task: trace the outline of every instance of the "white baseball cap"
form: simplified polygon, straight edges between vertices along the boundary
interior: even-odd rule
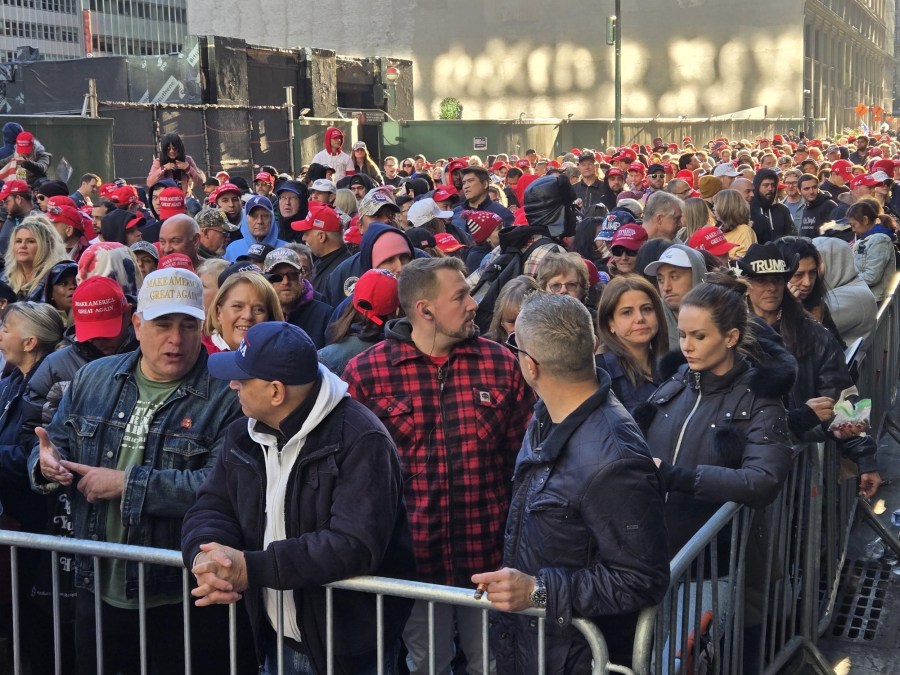
[[[318,179],[313,182],[310,188],[312,191],[323,192],[327,192],[336,193],[336,186],[334,182],[328,179]]]
[[[407,214],[407,219],[411,225],[418,227],[423,225],[436,218],[453,218],[454,211],[444,211],[439,208],[433,198],[423,198],[413,203],[410,207]]]
[[[137,313],[145,320],[152,320],[167,314],[185,314],[201,320],[206,319],[203,304],[203,285],[198,276],[191,271],[181,268],[167,268],[154,271],[145,277],[138,295]]]
[[[730,163],[724,163],[716,166],[713,171],[713,177],[739,177],[743,175]]]
[[[671,247],[662,252],[658,260],[647,265],[644,270],[644,274],[648,276],[655,276],[658,270],[661,266],[666,264],[681,268],[692,268],[691,262],[687,253],[679,248],[675,247]]]

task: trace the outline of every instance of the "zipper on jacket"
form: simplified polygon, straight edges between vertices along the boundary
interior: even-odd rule
[[[698,392],[698,396],[692,409],[686,418],[681,428],[676,444],[674,454],[673,453],[672,466],[676,465],[678,456],[683,440],[686,428],[699,406],[699,404],[702,398],[702,391],[700,388],[700,372],[693,373],[695,380],[695,385]]]
[[[447,372],[443,366],[439,366],[437,370],[437,377],[439,385],[439,407],[441,419],[441,426],[443,434],[445,449],[445,461],[447,474],[448,490],[448,542],[450,550],[451,578],[455,575],[455,563],[456,559],[453,535],[453,524],[454,520],[453,509],[454,484],[453,477],[453,463],[451,460],[449,443],[447,443],[448,434],[445,425],[445,415],[443,394],[447,376]],[[449,360],[443,365],[445,366],[449,365]]]

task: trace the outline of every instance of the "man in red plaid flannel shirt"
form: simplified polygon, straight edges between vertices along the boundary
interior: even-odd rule
[[[477,305],[469,293],[463,262],[453,257],[414,260],[403,269],[399,279],[400,303],[407,316],[386,326],[386,339],[350,361],[343,374],[351,395],[376,413],[392,435],[400,455],[419,581],[468,587],[472,573],[500,567],[505,523],[509,504],[512,470],[530,417],[533,398],[511,352],[499,344],[478,337],[474,321]],[[435,672],[448,674],[453,655],[454,631],[458,632],[470,674],[482,674],[481,611],[435,605]],[[428,669],[428,636],[427,603],[416,603],[404,634],[412,673]]]

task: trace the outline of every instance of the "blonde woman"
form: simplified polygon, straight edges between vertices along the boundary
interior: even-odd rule
[[[19,299],[25,299],[40,289],[47,275],[55,264],[67,258],[64,242],[49,220],[43,215],[27,216],[13,232],[5,257],[5,269],[2,280],[9,284]]]
[[[729,258],[733,260],[742,258],[751,245],[757,243],[756,235],[749,223],[750,219],[750,206],[738,190],[726,189],[718,193],[713,200],[713,206],[714,214],[727,241],[737,245],[729,253]]]
[[[284,321],[284,315],[277,295],[271,284],[259,272],[237,272],[224,279],[207,311],[202,340],[209,354],[225,351],[233,351],[237,348],[250,327],[258,323],[269,321]]]
[[[683,216],[682,221],[683,227],[676,235],[679,241],[686,243],[690,240],[691,236],[700,229],[715,224],[715,219],[706,201],[700,198],[688,198],[682,206],[682,210]]]

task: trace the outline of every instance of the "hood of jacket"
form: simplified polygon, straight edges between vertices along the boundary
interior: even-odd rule
[[[853,282],[858,278],[858,272],[856,268],[852,249],[845,241],[832,237],[816,237],[813,242],[820,254],[825,269],[824,280],[829,288],[836,289]]]
[[[342,131],[336,127],[328,127],[325,133],[324,149],[331,155],[339,155],[343,148],[343,140],[344,136]],[[335,135],[341,135],[341,144],[336,152],[331,150],[331,141]]]
[[[574,203],[577,198],[575,191],[565,175],[540,177],[529,184],[524,193],[524,208],[529,225],[546,226],[553,237],[566,237],[575,235],[576,220]]]
[[[819,207],[826,202],[831,200],[830,194],[820,191],[816,196],[812,203],[806,204],[805,207],[808,210],[814,210]]]
[[[778,183],[778,175],[774,170],[767,168],[762,168],[756,175],[753,180],[753,190],[754,198],[758,200],[761,206],[768,208],[772,206],[774,202],[761,196],[759,189],[762,181],[768,178],[773,179]]]
[[[896,242],[896,234],[890,229],[879,223],[878,223],[869,230],[863,235],[858,238],[863,239],[871,235],[876,234],[883,234],[887,236],[892,242]]]
[[[18,122],[7,122],[2,129],[2,134],[3,146],[0,150],[0,156],[7,156],[15,153],[16,139],[19,133],[23,132],[23,127]]]
[[[698,251],[683,244],[673,244],[672,247],[685,252],[689,259],[691,264],[692,278],[692,288],[703,282],[703,276],[707,271],[704,258]]]
[[[528,243],[532,238],[537,236],[550,237],[549,229],[546,226],[529,224],[524,226],[506,226],[501,228],[499,232],[499,241],[501,251],[505,251],[511,248],[516,248],[524,252]]]
[[[393,232],[402,235],[404,233],[393,226],[378,222],[373,222],[367,227],[360,244],[359,255],[360,265],[361,263],[360,275],[364,272],[372,269],[372,249],[377,239],[387,232]],[[411,257],[415,258],[415,251],[412,245],[407,240]]]

